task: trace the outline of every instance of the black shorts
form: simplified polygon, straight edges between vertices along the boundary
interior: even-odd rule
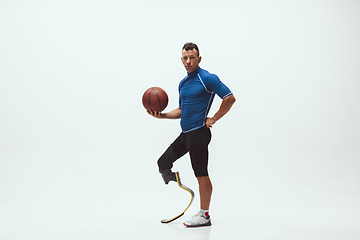
[[[197,130],[187,133],[181,133],[178,137],[169,147],[159,159],[158,161],[159,171],[170,169],[173,167],[173,163],[188,152],[190,156],[192,168],[196,177],[208,176],[208,146],[211,140],[211,133],[210,129],[205,126]]]

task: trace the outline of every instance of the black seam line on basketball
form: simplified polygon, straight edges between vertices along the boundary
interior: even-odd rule
[[[167,100],[168,97],[165,91],[160,89],[159,89],[162,94],[163,92],[164,98],[165,96]],[[167,103],[166,102],[166,104],[167,104]]]
[[[161,102],[157,93],[155,89],[152,88],[154,91],[156,95],[160,106],[160,111],[162,109],[161,104]]]
[[[149,92],[149,101],[148,101],[149,103],[149,107],[152,111],[150,98],[151,89]]]
[[[166,95],[165,91],[161,90],[163,89],[157,89],[164,94],[165,95]]]

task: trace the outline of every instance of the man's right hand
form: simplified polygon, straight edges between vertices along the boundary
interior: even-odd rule
[[[147,110],[147,113],[152,116],[159,119],[163,119],[164,118],[162,113],[160,112],[153,111],[151,110],[152,111]]]
[[[147,110],[147,113],[152,116],[159,119],[179,119],[181,116],[181,110],[180,108],[176,108],[170,112],[163,113],[155,111],[149,110]]]

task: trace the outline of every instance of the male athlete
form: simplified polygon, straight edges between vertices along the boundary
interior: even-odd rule
[[[175,173],[171,171],[174,162],[188,152],[190,156],[192,167],[199,184],[200,202],[200,211],[190,220],[183,224],[188,227],[194,227],[211,226],[211,222],[209,212],[209,208],[212,191],[212,185],[208,173],[208,145],[211,139],[211,135],[210,128],[229,111],[235,101],[235,97],[227,86],[223,84],[217,76],[199,67],[201,60],[198,47],[196,44],[190,42],[185,44],[182,49],[182,62],[187,72],[187,76],[181,81],[178,88],[179,92],[179,107],[172,111],[165,113],[147,111],[152,116],[161,119],[181,119],[180,123],[182,131],[178,137],[167,149],[158,161],[159,170],[166,184],[170,181],[176,181]],[[213,117],[207,117],[215,95],[216,94],[223,99],[220,107]]]

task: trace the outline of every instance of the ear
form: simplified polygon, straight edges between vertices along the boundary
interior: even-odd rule
[[[202,58],[203,57],[199,56],[199,64],[201,62]]]

